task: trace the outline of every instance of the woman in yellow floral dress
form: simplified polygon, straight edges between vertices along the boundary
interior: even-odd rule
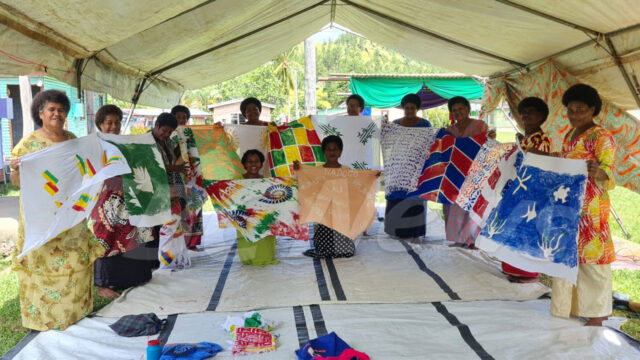
[[[612,287],[611,263],[615,260],[614,246],[610,234],[608,221],[610,209],[610,203],[607,191],[614,188],[614,159],[616,144],[610,132],[595,124],[593,118],[599,114],[602,104],[596,89],[584,84],[577,84],[568,89],[563,96],[562,101],[567,108],[567,114],[572,128],[565,137],[563,144],[563,156],[566,158],[587,160],[588,178],[579,225],[578,244],[579,270],[576,287],[564,279],[553,278],[551,313],[556,316],[567,317],[571,315],[590,318],[586,325],[599,327],[612,311],[611,295]]]
[[[24,220],[21,207],[19,234],[13,258],[12,269],[17,272],[22,321],[24,327],[41,331],[52,329],[63,330],[89,314],[93,308],[93,262],[104,253],[105,249],[92,235],[84,221],[21,258],[15,256],[21,252],[24,242]],[[13,149],[12,154],[15,158],[43,149],[54,144],[76,138],[72,133],[64,130],[64,124],[71,104],[65,93],[55,90],[49,90],[36,94],[31,107],[31,114],[35,124],[41,127],[21,140]],[[12,164],[11,180],[13,184],[19,187],[19,159],[13,159]]]

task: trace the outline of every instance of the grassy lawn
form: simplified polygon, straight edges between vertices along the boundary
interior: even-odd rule
[[[7,184],[0,184],[0,197],[7,196],[19,196],[19,192],[18,188],[17,188],[10,183],[5,183]]]
[[[22,327],[20,315],[20,306],[18,298],[18,286],[17,277],[14,272],[10,272],[10,258],[0,258],[0,357],[4,354],[19,342],[22,338],[28,334],[29,330]],[[112,300],[97,296],[96,292],[97,288],[94,287],[94,312],[109,304]]]

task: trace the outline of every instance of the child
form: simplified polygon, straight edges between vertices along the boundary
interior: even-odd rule
[[[611,264],[615,259],[615,252],[609,229],[608,221],[610,209],[610,203],[607,191],[614,188],[614,159],[616,144],[610,132],[595,124],[593,120],[600,112],[602,103],[597,91],[589,85],[577,84],[568,89],[563,95],[562,102],[567,109],[567,114],[572,127],[564,139],[562,153],[565,158],[587,160],[588,179],[579,226],[578,247],[579,269],[576,287],[564,279],[554,278],[552,288],[551,315],[566,317],[572,315],[589,318],[586,326],[601,326],[612,310],[611,294],[612,286]]]
[[[542,131],[541,127],[547,119],[549,112],[547,104],[541,99],[534,97],[529,97],[522,100],[518,106],[518,113],[520,114],[522,122],[524,126],[525,134],[516,134],[521,147],[525,152],[529,152],[541,155],[548,155],[551,151],[551,139]],[[527,283],[539,281],[538,274],[525,271],[502,262],[502,272],[508,275],[508,281],[516,283]]]
[[[303,253],[306,256],[320,258],[326,258],[351,257],[355,255],[355,245],[353,241],[344,235],[321,224],[316,224],[314,234],[314,244],[315,248],[307,250]],[[343,148],[343,143],[340,137],[331,134],[322,140],[322,148],[327,162],[322,166],[326,168],[343,168],[339,161]],[[294,164],[294,170],[300,170],[300,163],[296,161]]]
[[[244,265],[252,265],[263,266],[280,263],[275,258],[276,238],[272,235],[265,237],[254,243],[248,241],[237,231],[238,251],[238,255]],[[260,151],[255,149],[251,149],[246,151],[243,155],[241,161],[246,171],[243,175],[243,179],[259,179],[263,177],[259,172],[263,165],[265,160],[265,156]]]

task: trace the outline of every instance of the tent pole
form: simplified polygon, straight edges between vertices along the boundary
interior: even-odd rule
[[[625,228],[622,221],[617,214],[612,206],[610,206],[610,211],[613,216],[620,227],[625,236],[627,240],[630,240],[631,239],[631,235]]]
[[[348,0],[342,0],[342,2],[366,12],[411,29],[423,34],[466,49],[485,56],[505,62],[519,68],[525,67],[525,64],[494,54],[481,50],[434,33],[421,28],[388,15],[366,7]]]
[[[610,50],[613,59],[615,63],[618,67],[627,85],[633,96],[635,101],[640,109],[640,97],[638,94],[638,89],[635,88],[624,66],[621,61],[620,57],[619,57],[615,48],[609,36],[605,36],[605,40]]]
[[[144,90],[144,86],[147,82],[147,78],[146,77],[141,80],[141,81],[136,88],[135,92],[132,98],[132,105],[129,113],[125,122],[122,132],[125,135],[134,112],[138,102],[141,94]]]

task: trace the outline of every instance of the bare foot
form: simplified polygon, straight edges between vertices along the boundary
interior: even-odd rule
[[[599,317],[595,318],[590,318],[585,325],[586,326],[602,326],[602,322],[608,319],[608,317]]]
[[[112,299],[119,297],[119,293],[109,288],[105,287],[99,287],[97,291],[97,294],[103,298]]]
[[[470,245],[466,246],[467,249],[474,250],[478,250],[478,248],[473,244],[468,244]]]

